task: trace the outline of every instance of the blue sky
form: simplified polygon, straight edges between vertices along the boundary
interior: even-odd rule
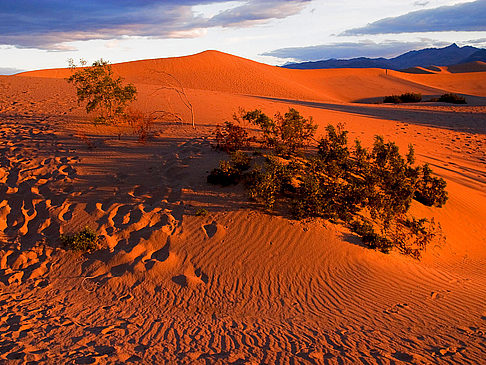
[[[102,57],[113,62],[186,55],[210,49],[215,49],[258,61],[276,65],[291,61],[306,61],[330,58],[373,57],[391,57],[413,49],[444,46],[454,43],[486,48],[486,0],[467,1],[447,0],[340,0],[239,0],[235,1],[199,0],[82,0],[0,0],[0,75],[17,71],[66,66],[68,58],[94,60]]]

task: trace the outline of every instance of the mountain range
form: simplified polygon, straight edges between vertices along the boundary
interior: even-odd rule
[[[442,48],[430,48],[419,50],[410,51],[393,58],[371,58],[363,57],[348,59],[331,59],[319,61],[298,63],[292,63],[282,66],[290,69],[320,69],[343,68],[377,68],[397,70],[401,70],[415,67],[446,66],[474,62],[486,62],[486,49],[469,46],[460,47],[454,43],[449,46]]]

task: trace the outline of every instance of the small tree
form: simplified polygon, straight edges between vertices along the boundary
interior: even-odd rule
[[[82,68],[76,70],[76,66],[72,60],[69,61],[70,65],[73,70],[73,74],[66,80],[70,83],[73,83],[76,88],[77,95],[79,103],[86,102],[86,111],[88,114],[94,112],[98,113],[93,122],[104,124],[116,124],[127,115],[125,111],[128,104],[136,99],[137,90],[132,84],[122,85],[123,79],[114,75],[111,65],[106,61],[102,59],[94,62],[91,67],[84,67],[87,61],[81,61]]]

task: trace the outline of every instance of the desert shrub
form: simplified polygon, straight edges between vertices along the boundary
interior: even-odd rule
[[[231,163],[234,167],[240,171],[245,171],[249,169],[251,165],[251,157],[247,154],[239,150],[234,152],[231,155]]]
[[[235,185],[239,183],[241,179],[241,171],[236,168],[230,161],[222,160],[219,164],[219,168],[213,169],[210,174],[207,178],[207,182],[216,185],[220,185],[224,186]]]
[[[228,152],[233,152],[242,148],[248,145],[248,134],[244,128],[231,122],[226,121],[224,127],[218,126],[215,131],[216,143],[216,148],[223,151]]]
[[[434,219],[429,220],[425,218],[417,219],[414,217],[400,217],[396,222],[389,234],[396,243],[395,246],[403,253],[418,259],[421,257],[421,252],[425,250],[434,240],[441,244],[444,242],[445,238],[444,238],[440,224],[436,223]]]
[[[446,185],[444,179],[433,177],[429,165],[416,166],[413,146],[404,156],[400,153],[398,145],[377,135],[371,149],[364,148],[357,139],[353,149],[348,146],[347,132],[342,125],[326,127],[326,135],[318,142],[316,151],[305,154],[284,153],[277,147],[285,143],[279,131],[283,121],[276,122],[257,110],[244,114],[242,118],[262,128],[263,146],[268,147],[266,154],[262,149],[257,155],[259,160],[265,157],[264,164],[252,164],[248,155],[241,152],[234,153],[231,161],[226,161],[208,177],[208,181],[226,184],[236,183],[241,180],[245,181],[250,198],[260,203],[267,209],[275,209],[276,204],[288,208],[296,219],[320,217],[346,226],[359,235],[368,247],[387,252],[394,247],[403,253],[418,258],[427,245],[439,236],[435,222],[424,219],[406,218],[413,199],[427,205],[441,207],[447,200]],[[289,119],[303,121],[292,113]],[[296,151],[300,143],[286,151]]]
[[[427,206],[432,206],[441,207],[445,204],[448,199],[448,195],[445,189],[446,187],[446,182],[441,178],[436,177],[432,176],[432,171],[427,163],[422,168],[421,174],[421,178],[418,184],[417,190],[415,192],[414,198],[418,201]]]
[[[241,108],[240,113],[241,119],[260,128],[263,136],[262,146],[267,147],[274,147],[277,145],[278,137],[277,139],[278,133],[277,126],[275,122],[260,110],[257,109],[252,111],[247,112],[242,109]],[[238,116],[235,117],[238,118]]]
[[[328,175],[337,176],[341,176],[349,170],[349,159],[350,153],[347,144],[347,131],[345,131],[343,125],[339,124],[336,129],[333,125],[326,126],[327,136],[321,139],[318,145],[318,155],[323,163],[323,167],[325,168]]]
[[[448,93],[440,96],[437,101],[442,102],[458,104],[465,104],[467,103],[465,98],[462,96],[452,93]]]
[[[351,231],[361,236],[363,243],[369,247],[374,249],[378,249],[384,253],[388,253],[395,245],[391,240],[384,236],[376,233],[375,229],[370,221],[365,219],[356,219],[351,222],[350,227]]]
[[[382,219],[386,224],[395,216],[406,212],[410,207],[414,194],[418,180],[418,168],[413,167],[414,157],[414,151],[411,146],[405,159],[402,157],[396,144],[392,142],[384,142],[382,137],[376,136],[372,151],[369,156],[369,160],[370,166],[368,174],[363,176],[364,181],[370,188],[374,186],[374,189],[370,189],[367,201],[372,217]]]
[[[125,115],[125,110],[128,104],[135,100],[137,91],[133,84],[123,85],[123,79],[114,75],[110,64],[102,59],[94,62],[91,67],[86,67],[76,70],[76,66],[71,59],[70,64],[73,70],[73,74],[66,80],[70,83],[73,83],[76,88],[77,95],[79,103],[86,102],[86,111],[88,114],[94,112],[98,115],[94,118],[95,123],[108,124],[115,124],[122,120]],[[82,62],[83,67],[86,63]]]
[[[397,95],[385,96],[383,100],[383,103],[396,103],[394,104],[403,103],[407,103],[420,102],[422,99],[422,95],[418,93],[403,93],[405,94]]]
[[[392,103],[397,104],[402,102],[402,101],[399,95],[392,95],[390,96],[385,96],[383,100],[383,103]]]
[[[250,198],[263,204],[268,209],[272,209],[277,199],[285,194],[286,189],[291,185],[291,168],[277,159],[270,158],[262,165],[251,171],[246,177],[246,186],[247,186]]]
[[[91,230],[88,226],[79,232],[71,235],[61,235],[61,240],[66,247],[72,250],[77,251],[90,252],[96,250],[98,247],[98,237],[95,231]]]
[[[274,148],[279,155],[286,156],[292,155],[299,149],[309,144],[317,129],[317,125],[314,124],[312,118],[307,119],[301,115],[297,110],[290,108],[288,112],[283,115],[276,113],[273,120],[259,110],[247,112],[242,111],[241,116],[242,119],[260,128],[262,132],[264,146]]]
[[[209,213],[207,209],[201,208],[199,209],[195,212],[195,214],[196,216],[201,217],[206,217]]]
[[[151,135],[154,121],[153,117],[148,115],[143,112],[138,110],[132,109],[127,112],[124,117],[125,120],[132,130],[132,133],[138,137],[138,141],[144,143],[149,137]]]
[[[401,102],[405,103],[409,103],[420,102],[422,99],[422,95],[419,93],[403,93],[405,94],[401,94],[400,97]]]

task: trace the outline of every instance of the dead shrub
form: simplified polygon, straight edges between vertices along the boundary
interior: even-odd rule
[[[139,142],[145,143],[151,135],[153,130],[153,126],[155,119],[152,115],[148,115],[140,110],[134,109],[130,109],[125,116],[125,120],[132,130],[132,133],[137,136]]]

